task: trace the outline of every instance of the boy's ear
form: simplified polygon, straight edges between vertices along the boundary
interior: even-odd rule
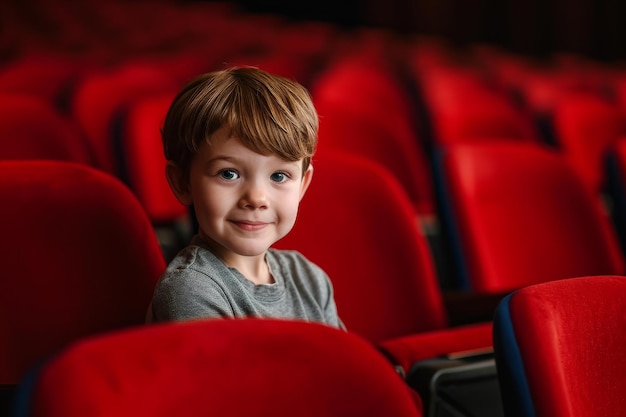
[[[172,191],[180,203],[184,205],[192,205],[192,198],[188,183],[181,169],[174,162],[168,161],[166,165],[166,177]]]
[[[300,201],[303,198],[312,180],[314,169],[312,164],[311,164],[304,173],[301,184],[300,197]]]

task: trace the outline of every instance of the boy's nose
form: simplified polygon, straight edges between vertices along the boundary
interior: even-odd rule
[[[250,183],[246,188],[239,203],[241,208],[253,208],[251,209],[267,208],[269,204],[265,187],[257,183]]]

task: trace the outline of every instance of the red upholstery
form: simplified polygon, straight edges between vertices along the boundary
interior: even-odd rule
[[[527,71],[519,82],[519,92],[526,106],[530,111],[539,116],[551,114],[558,103],[571,94],[576,94],[584,92],[588,93],[593,92],[597,94],[605,87],[607,73],[599,76],[591,71],[584,71],[582,63],[575,64],[576,70],[555,64],[546,67],[534,66]]]
[[[439,144],[453,143],[459,141],[476,141],[497,139],[530,140],[537,140],[537,134],[528,115],[520,108],[516,107],[506,95],[497,92],[484,91],[464,98],[460,97],[456,100],[450,100],[447,104],[440,103],[437,108],[432,108],[432,116],[435,127],[435,142]]]
[[[381,122],[380,117],[374,116],[365,109],[361,110],[339,104],[333,107],[329,105],[319,109],[320,113],[319,145],[318,150],[321,156],[326,150],[341,150],[362,156],[378,162],[385,166],[397,178],[408,195],[417,213],[423,216],[433,216],[435,211],[434,202],[434,193],[431,179],[429,162],[410,131],[404,130],[401,125],[397,125]]]
[[[380,350],[385,353],[392,362],[400,367],[408,376],[413,365],[421,361],[441,357],[445,355],[465,352],[489,350],[492,346],[492,322],[443,328],[436,330],[411,334],[383,341],[377,345]]]
[[[180,87],[166,71],[161,71],[157,68],[145,67],[138,65],[121,65],[116,68],[91,73],[77,86],[72,102],[72,113],[94,151],[97,165],[101,169],[109,173],[120,175],[119,164],[119,155],[116,155],[115,132],[115,124],[120,113],[126,106],[134,100],[154,94],[171,91]]]
[[[315,171],[311,185],[301,205],[297,222],[293,230],[278,244],[282,247],[296,249],[326,270],[334,284],[339,313],[348,328],[376,342],[417,332],[443,328],[447,322],[426,239],[419,234],[415,213],[404,192],[395,179],[379,165],[361,158],[327,153],[313,160]]]
[[[454,334],[460,330],[446,329],[448,322],[426,238],[419,231],[414,210],[404,191],[392,175],[378,164],[363,158],[329,152],[318,156],[313,163],[315,169],[312,183],[301,204],[299,215],[294,229],[275,246],[298,250],[325,270],[333,282],[338,311],[347,328],[376,344],[383,343],[391,359],[407,371],[413,361],[427,358],[434,350],[438,353],[487,347],[492,344],[489,324],[468,327],[478,329],[461,331],[458,338]],[[414,335],[436,330],[449,334],[420,339]]]
[[[626,109],[626,74],[622,71],[615,74],[612,80],[611,87],[617,103],[622,109]]]
[[[626,276],[588,276],[561,280],[529,286],[514,293],[499,306],[496,314],[497,330],[494,334],[497,364],[505,410],[513,416],[560,417],[585,417],[618,415],[626,406],[624,391],[626,384],[626,357],[622,354],[626,342]]]
[[[506,292],[530,284],[575,276],[607,274],[622,274],[624,264],[615,235],[607,216],[601,209],[599,200],[586,189],[580,179],[566,161],[555,152],[534,143],[493,142],[450,146],[442,152],[437,162],[437,169],[441,180],[445,217],[458,258],[465,288],[475,292],[492,293]]]
[[[626,115],[614,104],[605,100],[594,94],[580,94],[569,94],[555,106],[553,114],[553,128],[556,141],[563,153],[593,193],[600,193],[605,183],[605,156],[614,143],[622,136],[626,135]]]
[[[80,60],[70,54],[64,53],[53,53],[31,52],[5,63],[0,71],[0,91],[6,92],[34,94],[56,105],[63,105],[75,79],[79,77],[90,65],[85,58]]]
[[[50,362],[40,374],[31,400],[33,417],[113,416],[187,416],[210,415],[214,416],[333,417],[353,416],[416,417],[421,415],[421,405],[386,361],[375,349],[358,337],[327,326],[305,322],[253,319],[235,320],[209,320],[164,324],[123,332],[78,343]]]
[[[419,79],[422,86],[424,100],[431,118],[434,145],[445,145],[459,142],[493,140],[537,140],[538,136],[530,116],[520,107],[516,106],[510,96],[488,84],[474,73],[452,68],[444,69],[438,68],[422,73]]]
[[[392,71],[378,63],[354,59],[339,60],[317,79],[312,92],[314,101],[320,117],[320,140],[319,151],[323,152],[327,149],[338,149],[358,154],[378,162],[387,167],[402,184],[420,215],[430,216],[434,214],[434,198],[431,173],[429,162],[416,134],[416,128],[412,123],[414,118],[408,96],[401,88],[398,80],[394,80]]]
[[[3,143],[0,153],[0,160],[27,159],[46,159],[71,161],[88,164],[92,164],[91,156],[86,143],[80,135],[79,131],[72,121],[57,111],[51,102],[41,97],[25,93],[18,93],[0,92],[0,137]]]
[[[356,54],[337,58],[319,74],[311,88],[312,93],[316,106],[323,110],[327,104],[354,106],[359,109],[369,109],[369,115],[378,114],[377,118],[388,119],[391,123],[411,125],[414,114],[410,97],[400,81],[391,63],[383,61],[379,56],[361,55]]]
[[[163,151],[161,136],[161,129],[167,112],[175,94],[164,94],[157,96],[151,96],[137,101],[130,105],[126,114],[124,124],[123,147],[128,182],[152,221],[156,223],[165,223],[185,217],[188,213],[188,208],[180,203],[175,197],[169,187],[165,174],[166,160]]]
[[[2,267],[0,282],[0,365],[0,384],[13,384],[36,362],[80,337],[143,323],[155,284],[165,265],[156,237],[145,213],[130,191],[116,179],[84,165],[54,161],[1,161],[0,166],[0,191],[3,215],[0,219],[0,263]]]

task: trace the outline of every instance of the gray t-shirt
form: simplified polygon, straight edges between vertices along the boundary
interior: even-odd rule
[[[211,252],[206,244],[199,236],[195,236],[190,245],[184,249],[171,261],[156,287],[152,302],[152,321],[156,322],[208,318],[232,318],[253,317],[295,319],[317,322],[344,329],[343,325],[337,314],[331,282],[325,272],[298,252],[271,249],[267,250],[266,259],[275,281],[271,284],[256,285],[247,279],[237,270],[227,266]]]

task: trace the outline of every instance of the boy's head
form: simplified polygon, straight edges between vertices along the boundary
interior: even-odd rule
[[[260,154],[273,154],[287,161],[303,161],[303,172],[307,170],[317,145],[318,117],[309,93],[303,86],[291,80],[251,67],[241,67],[203,74],[184,87],[175,98],[167,114],[162,132],[162,137],[166,159],[177,166],[184,178],[188,180],[191,162],[201,145],[211,141],[211,135],[224,126],[247,147]]]

